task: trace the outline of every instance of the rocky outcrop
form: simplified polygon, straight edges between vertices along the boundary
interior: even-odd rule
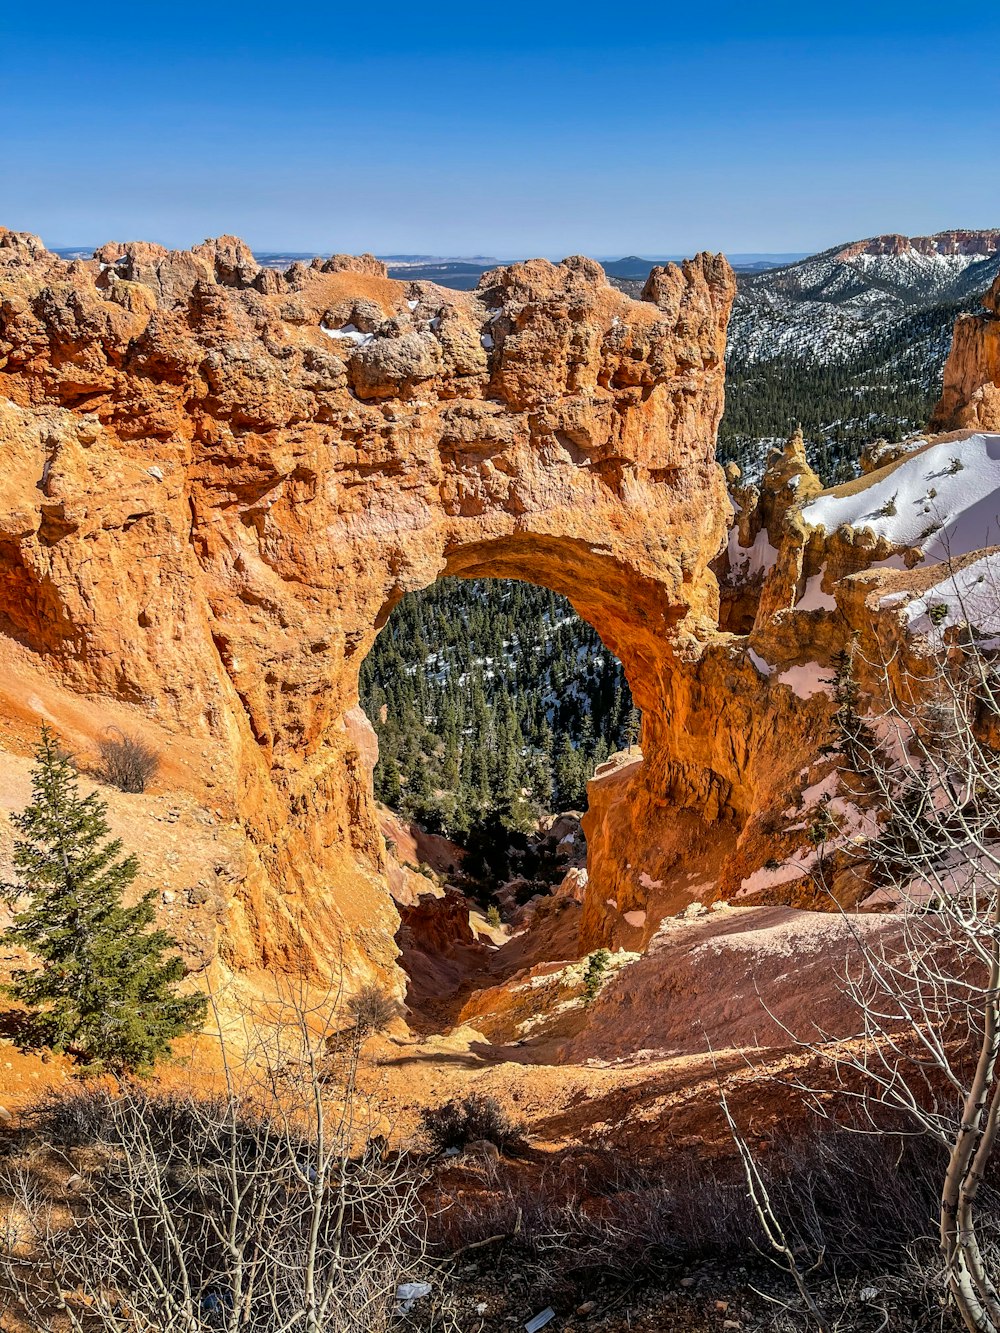
[[[581,923],[582,944],[646,948],[666,918],[682,912],[688,903],[783,904],[823,908],[882,907],[865,848],[878,823],[857,784],[839,774],[836,679],[849,654],[863,712],[883,708],[886,678],[901,699],[911,697],[933,673],[932,640],[956,647],[971,622],[974,633],[994,636],[995,600],[977,590],[990,575],[981,547],[992,538],[1000,495],[1000,435],[955,430],[938,439],[920,436],[871,459],[872,470],[859,479],[821,493],[796,435],[772,454],[760,487],[742,487],[732,471],[734,520],[727,547],[715,564],[722,588],[722,632],[705,638],[696,654],[671,659],[662,709],[644,719],[643,758],[622,754],[601,768],[591,783],[585,827],[591,856]],[[969,565],[969,589],[948,580]]]
[[[988,255],[1000,250],[1000,229],[971,230],[967,229],[956,229],[925,236],[911,237],[898,234],[887,234],[850,244],[839,251],[837,258],[846,261],[862,255],[900,255],[909,251],[928,256],[973,255]]]
[[[213,767],[213,801],[245,840],[247,875],[232,903],[220,947],[231,966],[389,968],[398,919],[386,888],[384,849],[371,796],[372,745],[355,713],[359,665],[398,599],[444,574],[525,578],[565,594],[621,659],[646,719],[636,810],[666,809],[678,788],[735,809],[742,799],[716,783],[693,750],[672,750],[683,709],[670,703],[681,661],[695,658],[718,618],[718,587],[710,565],[724,541],[729,509],[713,450],[723,397],[725,325],[735,285],[726,261],[710,255],[653,272],[641,302],[612,289],[593,260],[535,261],[494,270],[469,294],[390,280],[370,255],[262,271],[241,241],[227,236],[180,253],[141,243],[108,244],[91,261],[62,262],[32,237],[0,231],[0,629],[77,694],[110,697],[165,732],[193,738]]]
[[[944,370],[942,394],[933,414],[932,428],[943,431],[968,428],[992,431],[1000,430],[1000,276],[983,299],[983,313],[962,315],[956,320],[952,345]]]

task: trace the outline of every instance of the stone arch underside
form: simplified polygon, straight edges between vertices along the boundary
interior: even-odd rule
[[[712,255],[654,271],[640,302],[612,288],[592,260],[535,261],[494,271],[471,293],[389,280],[376,260],[339,257],[278,273],[258,268],[246,247],[229,237],[180,254],[141,244],[103,247],[94,262],[62,262],[31,239],[0,232],[0,434],[10,466],[0,498],[0,545],[25,596],[3,598],[5,626],[77,691],[126,701],[153,726],[203,742],[216,765],[216,799],[246,835],[247,869],[218,947],[231,966],[348,966],[357,974],[392,967],[394,920],[371,797],[371,738],[357,711],[358,668],[395,602],[443,575],[526,579],[565,595],[622,662],[643,716],[645,761],[619,794],[655,840],[655,822],[677,799],[738,814],[732,783],[678,749],[684,719],[670,705],[677,673],[717,625],[718,587],[708,567],[724,540],[729,510],[713,447],[722,407],[725,327],[735,285],[726,261]]]

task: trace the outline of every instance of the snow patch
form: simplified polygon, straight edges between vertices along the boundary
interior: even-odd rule
[[[765,677],[769,677],[776,668],[764,659],[751,648],[747,647],[747,654],[757,671]]]
[[[773,868],[762,867],[741,881],[741,887],[735,895],[734,901],[802,878],[816,861],[818,855],[816,851],[802,849],[801,854],[797,852],[794,860],[787,861]]]
[[[807,579],[803,593],[796,605],[797,610],[805,611],[828,610],[836,609],[836,600],[833,595],[823,591],[822,586],[826,571],[825,563],[818,573]]]
[[[823,778],[803,791],[801,799],[803,807],[808,807],[816,803],[825,797],[831,797],[836,793],[839,783],[839,774],[835,768]]]
[[[865,527],[898,546],[920,549],[928,560],[936,562],[983,548],[995,537],[1000,511],[1000,433],[978,433],[965,440],[938,443],[907,459],[880,480],[849,495],[823,494],[802,509],[802,519],[831,533],[844,524],[857,528]]]
[[[933,646],[940,646],[947,629],[967,623],[980,637],[993,638],[1000,636],[1000,555],[993,553],[973,562],[961,570],[954,572],[908,604],[904,613],[911,633],[925,636]],[[881,599],[882,606],[889,602],[889,597]]]
[[[738,525],[730,530],[728,553],[731,580],[742,580],[765,574],[775,563],[778,553],[776,549],[771,543],[766,528],[762,528],[749,548],[740,545]]]
[[[333,329],[321,323],[320,328],[330,339],[348,341],[356,345],[364,345],[373,340],[374,334],[361,332],[353,323],[349,323],[337,329]]]

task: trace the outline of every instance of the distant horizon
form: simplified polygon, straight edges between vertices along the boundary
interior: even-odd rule
[[[636,259],[653,264],[679,262],[698,253],[699,249],[670,252],[619,251],[599,253],[570,249],[545,254],[527,248],[519,253],[491,254],[481,251],[466,253],[419,251],[380,252],[369,248],[346,250],[337,247],[301,248],[285,245],[252,245],[238,231],[217,233],[236,236],[250,246],[255,258],[320,258],[339,253],[360,254],[369,252],[386,264],[433,263],[504,264],[538,258],[559,262],[571,255],[582,254],[601,263]],[[932,233],[892,230],[867,236],[856,236],[807,249],[792,251],[767,250],[763,251],[719,250],[731,261],[753,262],[792,263],[843,245],[854,244],[884,235],[900,235],[913,239],[956,231],[974,232],[1000,230],[1000,222],[995,226],[945,226]],[[40,233],[29,228],[18,228],[39,236],[50,251],[62,255],[88,255],[103,246],[119,239],[115,236],[92,244],[52,244]],[[173,244],[146,236],[135,236],[117,242],[123,244],[142,242],[162,245],[171,250],[187,250],[214,238],[210,236],[191,241]]]
[[[329,248],[319,249],[299,249],[287,246],[250,246],[255,257],[328,257],[337,253],[370,253],[385,263],[428,262],[466,262],[470,264],[524,262],[529,259],[544,258],[557,263],[573,254],[584,254],[598,262],[615,262],[633,258],[654,264],[680,261],[699,252],[649,253],[631,252],[596,254],[571,249],[558,253],[542,254],[528,250],[518,254],[497,254],[474,253],[464,254],[416,252],[379,253],[371,250],[347,251]],[[769,251],[764,252],[728,250],[719,252],[732,259],[747,260],[792,260],[804,258],[822,251],[808,250],[791,252]],[[90,254],[118,237],[93,244],[49,244],[42,235],[42,241],[50,252],[62,255]],[[125,244],[141,242],[164,245],[171,250],[188,250],[214,237],[206,237],[184,244],[171,245],[145,237],[132,237],[118,243]],[[29,228],[19,229],[40,235]],[[220,234],[239,236],[238,232]]]

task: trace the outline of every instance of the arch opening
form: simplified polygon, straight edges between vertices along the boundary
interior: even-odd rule
[[[589,846],[581,822],[587,811],[588,782],[612,754],[637,746],[641,721],[621,663],[590,624],[559,593],[525,580],[443,576],[426,588],[405,595],[392,610],[360,669],[359,700],[378,738],[379,757],[372,774],[373,793],[386,846],[386,874],[402,921],[396,935],[412,1022],[432,1031],[451,1027],[464,999],[535,959],[578,955]]]
[[[598,764],[638,740],[639,718],[621,662],[562,595],[523,580],[443,576],[428,588],[407,595],[394,607],[360,670],[359,699],[379,739],[379,760],[372,779],[376,800],[429,832],[464,844],[487,825],[528,832],[565,813],[586,810],[586,784]]]

